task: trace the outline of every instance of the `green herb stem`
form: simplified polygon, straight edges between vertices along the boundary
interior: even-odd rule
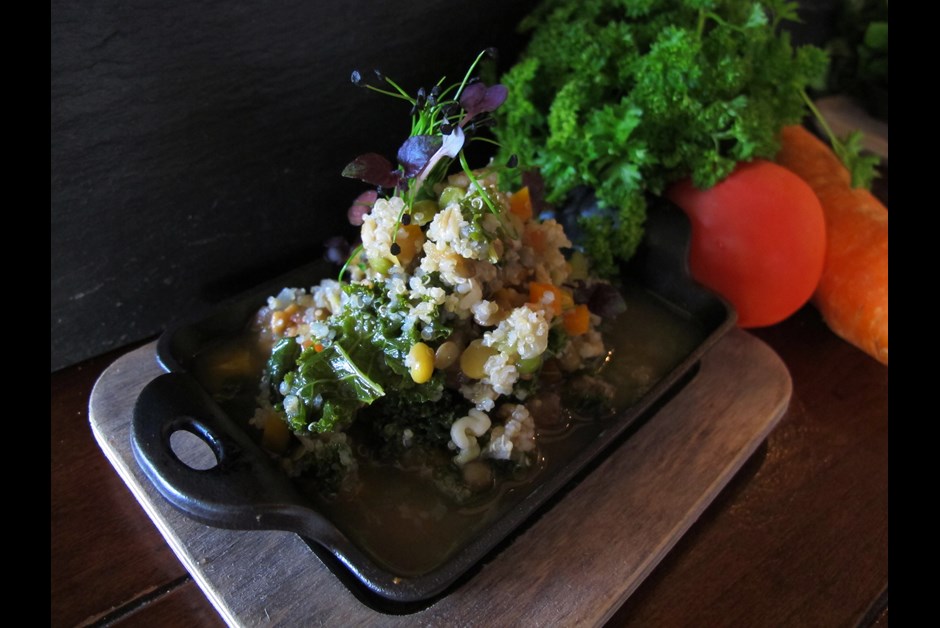
[[[338,277],[338,281],[341,285],[344,281],[344,276],[350,263],[360,255],[364,248],[361,242],[352,252],[345,262],[341,268]]]
[[[825,117],[804,89],[800,89],[800,93],[807,107],[818,122],[836,154],[851,174],[852,187],[870,189],[872,180],[878,175],[875,169],[880,160],[872,154],[867,156],[861,154],[861,131],[856,131],[844,141],[836,136]]]

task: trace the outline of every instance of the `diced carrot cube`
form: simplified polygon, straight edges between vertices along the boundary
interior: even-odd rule
[[[529,189],[526,185],[511,195],[510,200],[510,211],[524,221],[532,220],[533,210]]]
[[[415,255],[423,245],[425,239],[423,232],[419,226],[414,224],[401,225],[397,234],[396,242],[400,248],[397,258],[402,265],[406,266],[414,259]]]
[[[533,249],[537,253],[541,253],[545,250],[546,244],[546,236],[544,230],[537,228],[527,228],[523,234],[523,243]]]
[[[562,292],[559,288],[551,284],[536,282],[531,282],[529,286],[530,298],[530,302],[536,304],[546,304],[550,306],[552,312],[556,315],[561,314],[563,301]]]
[[[590,329],[590,313],[588,307],[583,304],[579,304],[568,310],[563,313],[563,324],[566,332],[571,336],[576,336],[585,334]]]
[[[263,429],[262,438],[262,446],[269,451],[276,453],[282,453],[288,445],[291,433],[287,423],[275,413],[271,411],[266,417]]]

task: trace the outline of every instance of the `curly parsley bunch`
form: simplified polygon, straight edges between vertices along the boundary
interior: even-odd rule
[[[509,95],[495,130],[503,155],[517,154],[520,162],[538,169],[544,181],[547,203],[561,203],[576,187],[587,186],[595,190],[600,208],[577,219],[584,235],[581,243],[599,274],[613,274],[619,261],[630,259],[642,237],[646,210],[645,193],[660,194],[672,182],[690,176],[698,187],[710,187],[730,173],[738,162],[760,157],[772,158],[778,150],[777,132],[785,125],[800,122],[806,113],[806,88],[822,85],[829,62],[824,51],[812,46],[794,48],[780,23],[797,19],[796,2],[776,0],[546,0],[519,25],[532,38],[519,60],[502,78]]]

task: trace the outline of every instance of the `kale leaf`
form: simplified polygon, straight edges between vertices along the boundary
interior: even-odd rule
[[[344,288],[348,297],[346,309],[329,319],[333,340],[308,347],[301,352],[294,338],[281,339],[275,346],[267,365],[266,375],[277,400],[276,406],[296,433],[323,433],[340,431],[351,425],[359,410],[385,397],[387,389],[416,404],[439,398],[443,387],[442,377],[436,377],[422,384],[414,383],[405,364],[405,357],[413,345],[421,339],[440,339],[450,335],[452,329],[441,323],[420,327],[415,323],[405,324],[408,302],[391,300],[378,284],[345,284]]]

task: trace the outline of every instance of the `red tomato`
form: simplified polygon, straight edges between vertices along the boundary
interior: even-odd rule
[[[679,182],[665,195],[687,214],[691,222],[690,271],[694,278],[731,302],[737,311],[739,327],[747,328],[771,325],[784,320],[804,305],[813,294],[822,274],[826,246],[825,223],[822,207],[814,191],[799,176],[773,162],[759,160],[741,164],[726,179],[706,191],[697,189],[688,181]]]

